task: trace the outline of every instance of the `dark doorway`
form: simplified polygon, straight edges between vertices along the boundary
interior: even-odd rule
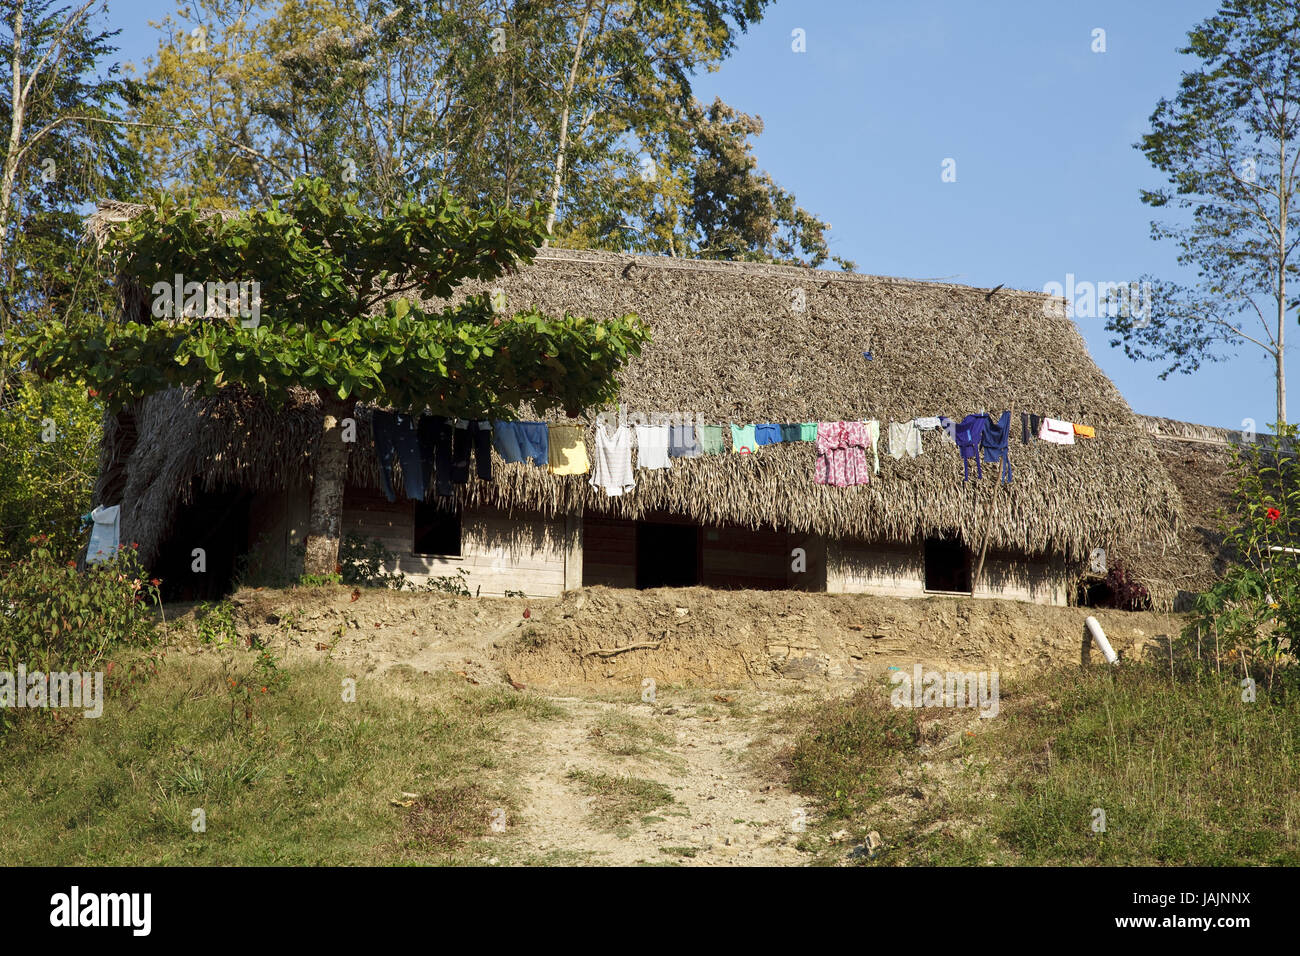
[[[953,538],[932,538],[925,541],[924,550],[924,561],[925,591],[969,592],[971,588],[970,552],[961,541]]]
[[[636,524],[636,588],[681,587],[700,585],[700,555],[699,530],[695,525],[642,522]]]
[[[191,504],[179,506],[172,530],[162,546],[153,568],[153,574],[162,579],[160,590],[164,601],[218,600],[233,589],[240,561],[248,552],[250,493],[242,490],[205,492],[198,489],[196,479]],[[194,571],[195,549],[202,549],[205,570]]]

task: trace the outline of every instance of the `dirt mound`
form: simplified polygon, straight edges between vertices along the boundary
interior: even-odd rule
[[[936,669],[998,670],[1007,675],[1081,659],[1084,617],[1095,613],[1117,651],[1132,657],[1180,630],[1182,616],[1052,607],[997,600],[948,598],[906,599],[793,592],[725,591],[697,588],[640,591],[597,587],[567,592],[559,599],[477,598],[341,587],[243,590],[232,597],[239,634],[292,655],[326,654],[367,674],[401,666],[419,670],[450,669],[478,682],[508,681],[546,687],[600,684],[639,686],[646,677],[661,683],[725,687],[791,681],[821,683],[860,680],[919,662]],[[193,614],[181,618],[193,629]]]
[[[1178,632],[1182,622],[1178,615],[1095,611],[980,599],[931,598],[918,600],[792,592],[721,591],[699,588],[635,591],[592,588],[572,592],[534,611],[534,620],[516,625],[516,639],[501,658],[514,679],[534,684],[596,683],[639,684],[644,679],[722,686],[775,680],[854,681],[913,663],[970,670],[997,668],[1008,673],[1081,659],[1083,620],[1094,612],[1116,648],[1131,653],[1144,642]]]

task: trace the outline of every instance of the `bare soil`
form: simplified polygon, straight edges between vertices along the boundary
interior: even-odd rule
[[[490,599],[331,587],[241,591],[233,596],[238,633],[292,661],[325,655],[360,675],[383,678],[389,671],[450,671],[477,685],[505,685],[544,696],[559,709],[559,717],[520,724],[505,743],[521,799],[488,862],[719,865],[799,865],[812,859],[806,827],[814,812],[781,781],[769,756],[788,744],[782,713],[916,663],[940,670],[998,670],[1008,678],[1080,659],[1087,653],[1083,621],[1092,612],[1121,656],[1159,653],[1183,622],[1177,615],[1044,607],[1013,602],[948,598],[908,600],[852,595],[686,589],[640,591],[599,588],[568,592],[558,599]],[[668,799],[619,797],[638,788]],[[629,808],[623,819],[610,823],[621,798]],[[602,781],[617,793],[601,794],[591,781]],[[181,615],[181,627],[193,627],[193,614]]]

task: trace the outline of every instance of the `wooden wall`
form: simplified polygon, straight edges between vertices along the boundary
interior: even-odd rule
[[[925,597],[928,593],[924,586],[924,549],[921,543],[910,545],[846,540],[829,542],[827,546],[827,591],[838,593],[865,593],[896,597]],[[1067,579],[1063,560],[1030,560],[1021,555],[1004,552],[990,552],[986,557],[981,579],[974,596],[1015,600],[1062,606],[1068,604]]]
[[[898,597],[924,597],[924,553],[921,543],[909,545],[847,540],[827,542],[827,590],[834,593],[864,593]]]
[[[591,514],[544,518],[539,515],[474,508],[462,513],[462,554],[459,558],[414,555],[414,507],[403,499],[391,504],[378,492],[349,488],[344,502],[343,533],[381,540],[385,548],[399,555],[395,566],[416,582],[466,569],[470,591],[497,597],[509,589],[533,596],[554,596],[580,586],[636,587],[636,521]],[[716,588],[790,589],[925,598],[923,545],[906,545],[844,540],[831,542],[813,535],[734,528],[704,528],[701,535],[701,585]],[[250,545],[261,539],[266,562],[287,567],[291,579],[301,574],[301,545],[305,543],[309,505],[308,494],[302,490],[256,497],[250,518]],[[1007,552],[989,553],[976,595],[1059,605],[1068,604],[1068,584],[1063,561],[1032,560]],[[804,548],[807,570],[795,572],[792,551]],[[673,515],[652,519],[688,523]]]
[[[386,549],[399,555],[395,566],[417,584],[431,577],[454,575],[461,567],[468,573],[466,582],[472,593],[500,597],[507,589],[538,597],[557,596],[566,588],[566,564],[573,574],[577,522],[485,509],[467,509],[462,514],[462,553],[458,558],[414,555],[414,506],[403,498],[391,504],[381,494],[349,488],[344,502],[343,533],[381,541]],[[567,586],[577,588],[579,582],[574,578]]]
[[[583,586],[636,587],[636,550],[635,525],[632,521],[588,514],[582,516],[583,546],[581,558],[581,579]]]

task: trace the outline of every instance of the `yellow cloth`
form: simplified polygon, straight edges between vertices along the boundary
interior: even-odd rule
[[[585,425],[550,424],[548,431],[548,454],[549,472],[558,475],[577,475],[589,473],[590,465],[584,439]]]
[[[1074,433],[1080,436],[1090,438],[1095,438],[1095,427],[1091,426],[1074,423],[1073,425]]]

